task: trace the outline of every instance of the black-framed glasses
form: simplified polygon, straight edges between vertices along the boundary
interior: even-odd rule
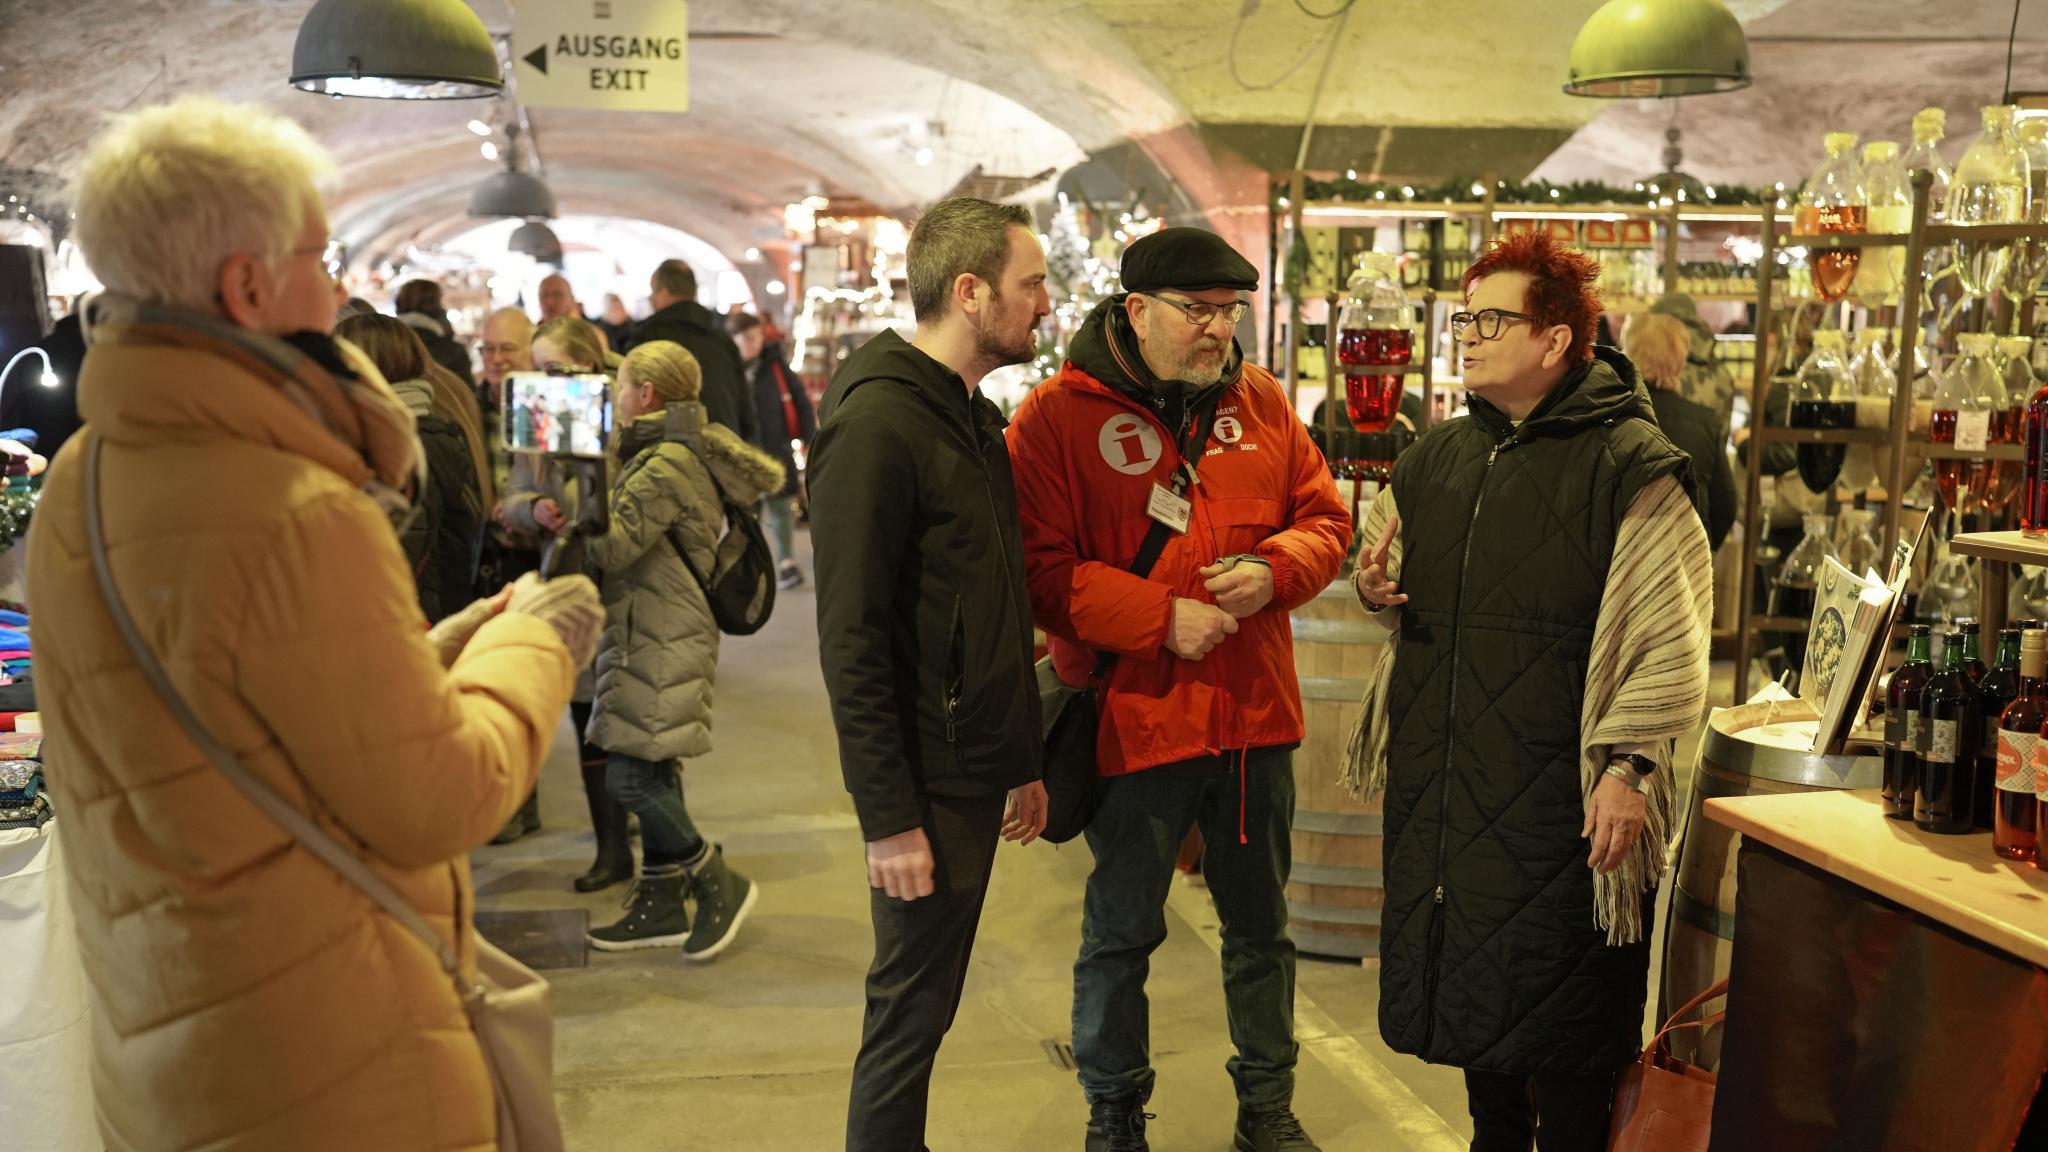
[[[1523,321],[1534,322],[1536,317],[1529,314],[1497,308],[1487,308],[1475,313],[1461,311],[1452,315],[1449,322],[1454,339],[1462,339],[1467,329],[1476,325],[1478,337],[1482,340],[1492,340],[1498,338],[1504,325],[1509,321]]]
[[[1167,296],[1145,293],[1152,298],[1174,307],[1183,314],[1190,325],[1201,327],[1209,325],[1220,315],[1233,327],[1241,321],[1250,307],[1249,302],[1237,301],[1227,305],[1218,305],[1197,301],[1184,302]]]

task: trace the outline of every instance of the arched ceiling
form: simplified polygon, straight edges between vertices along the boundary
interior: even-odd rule
[[[943,193],[974,166],[1017,176],[1100,154],[1140,155],[1214,224],[1263,243],[1264,173],[1291,167],[1312,102],[1317,122],[1309,167],[1421,179],[1491,169],[1504,176],[1631,177],[1656,168],[1671,104],[1577,100],[1558,91],[1571,37],[1599,0],[1357,0],[1341,29],[1326,86],[1315,93],[1322,57],[1309,52],[1344,0],[691,0],[692,111],[681,116],[529,110],[541,157],[565,212],[640,218],[682,229],[734,254],[778,234],[782,205],[811,193],[842,195],[905,210]],[[0,169],[18,181],[25,169],[60,184],[110,113],[188,90],[265,103],[297,117],[333,150],[343,169],[333,215],[366,246],[385,248],[460,231],[469,189],[492,170],[463,126],[493,105],[326,100],[284,85],[296,29],[313,0],[0,0]],[[1796,179],[1813,163],[1819,132],[1832,126],[1896,136],[1913,109],[1931,101],[1950,107],[1952,137],[1972,131],[1975,106],[1995,94],[2010,10],[2006,0],[1728,0],[1749,30],[1758,85],[1747,92],[1681,101],[1688,169],[1712,181]],[[2048,5],[2036,5],[2022,25],[2015,86],[2048,89]],[[510,30],[513,0],[471,0],[493,31]]]

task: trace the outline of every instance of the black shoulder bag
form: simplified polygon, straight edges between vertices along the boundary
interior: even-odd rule
[[[1038,662],[1035,669],[1042,704],[1041,717],[1044,725],[1043,780],[1048,799],[1048,818],[1041,838],[1056,844],[1067,842],[1082,832],[1091,820],[1101,791],[1097,755],[1099,723],[1099,693],[1106,690],[1108,677],[1118,657],[1114,651],[1102,651],[1085,684],[1077,689],[1066,685],[1053,668],[1050,654]],[[1191,460],[1206,445],[1214,413],[1214,406],[1197,413],[1188,443],[1181,445],[1182,465],[1174,474],[1173,489],[1176,495],[1185,495],[1193,479]],[[1147,577],[1161,556],[1172,529],[1155,518],[1127,570],[1142,579]]]

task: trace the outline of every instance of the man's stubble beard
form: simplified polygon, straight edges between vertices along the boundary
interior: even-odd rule
[[[1000,330],[1008,322],[1002,308],[1003,297],[998,294],[991,296],[990,318],[986,324],[976,323],[975,328],[975,354],[992,367],[1003,367],[1031,362],[1037,355],[1037,324],[1025,330],[1014,346],[1005,346]]]

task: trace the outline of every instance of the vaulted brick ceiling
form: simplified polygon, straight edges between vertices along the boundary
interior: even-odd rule
[[[1343,0],[691,0],[692,112],[682,116],[531,110],[541,154],[566,212],[638,216],[685,229],[733,253],[776,231],[783,203],[820,190],[905,209],[941,193],[972,166],[1019,172],[1072,163],[1084,153],[1131,141],[1208,208],[1263,200],[1258,170],[1291,167],[1322,61],[1317,53],[1287,72],[1331,23],[1312,18]],[[195,89],[269,104],[302,119],[343,162],[336,217],[383,245],[444,235],[459,224],[469,189],[492,170],[462,126],[490,103],[415,104],[317,99],[284,86],[293,39],[310,0],[0,0],[0,169],[63,178],[109,113]],[[1490,168],[1504,175],[1629,177],[1656,169],[1672,103],[1579,101],[1558,92],[1572,35],[1599,0],[1359,0],[1343,27],[1318,112],[1311,166],[1421,179]],[[1750,30],[1757,86],[1749,92],[1679,101],[1689,170],[1715,181],[1796,180],[1813,164],[1819,132],[1834,126],[1895,138],[1921,104],[1947,105],[1953,135],[1968,135],[1977,105],[1997,95],[2010,7],[2002,0],[1729,0]],[[2022,24],[2014,86],[2048,89],[2048,4],[2034,4]],[[508,0],[473,0],[494,31],[511,27]],[[934,147],[929,167],[914,163],[915,140]]]

